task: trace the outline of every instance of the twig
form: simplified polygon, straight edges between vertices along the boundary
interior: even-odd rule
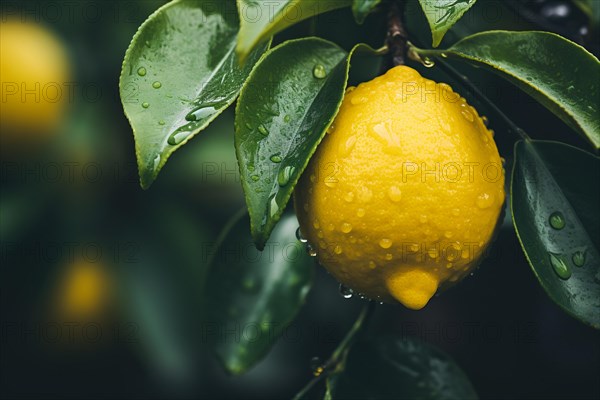
[[[403,0],[391,1],[388,13],[388,30],[386,39],[386,43],[390,51],[392,66],[402,65],[405,64],[408,38],[402,19],[403,5],[404,7]]]
[[[357,335],[360,331],[370,320],[375,309],[376,301],[369,301],[363,308],[357,319],[350,330],[343,339],[333,353],[329,361],[324,365],[324,369],[328,370],[340,361],[347,351],[357,338]]]
[[[345,361],[348,351],[357,338],[363,327],[367,325],[373,314],[375,308],[376,302],[370,300],[363,308],[353,325],[344,338],[337,347],[327,361],[323,364],[321,373],[310,381],[294,396],[293,400],[301,400],[314,386],[339,368]]]

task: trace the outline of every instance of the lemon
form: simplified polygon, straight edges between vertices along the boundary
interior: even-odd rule
[[[102,314],[110,300],[112,285],[111,279],[104,265],[97,263],[88,262],[81,260],[69,265],[60,286],[58,301],[59,310],[61,315],[68,319],[81,320],[92,319]]]
[[[316,251],[319,262],[343,285],[372,299],[385,302],[399,302],[411,309],[422,309],[437,291],[457,282],[474,268],[491,240],[504,202],[504,170],[492,133],[474,108],[448,85],[425,79],[414,69],[399,65],[381,76],[347,91],[339,112],[302,176],[295,190],[294,200],[302,234]]]
[[[34,141],[54,133],[61,122],[69,90],[64,84],[69,82],[70,73],[67,53],[61,41],[51,32],[38,24],[24,23],[15,19],[0,23],[0,51],[2,55],[0,61],[1,96],[0,101],[0,130],[4,142],[22,142],[33,139]]]

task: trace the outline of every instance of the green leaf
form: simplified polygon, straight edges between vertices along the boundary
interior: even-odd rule
[[[199,263],[203,249],[196,244],[208,242],[211,233],[202,222],[190,217],[194,211],[182,205],[181,200],[161,198],[161,205],[168,209],[169,213],[157,213],[150,202],[141,205],[130,212],[117,231],[119,236],[110,238],[111,243],[119,243],[119,256],[114,258],[117,265],[119,298],[122,311],[127,313],[125,321],[130,321],[122,326],[121,334],[123,340],[139,340],[138,347],[148,364],[167,380],[181,384],[194,382],[197,378],[200,342],[198,338],[201,331],[200,320],[189,316],[198,315],[202,310],[201,294],[208,270],[207,263]]]
[[[597,26],[600,22],[600,2],[596,0],[574,0],[575,5],[579,7],[589,18],[592,26]]]
[[[419,0],[421,6],[429,24],[432,35],[433,47],[437,47],[440,43],[446,33],[463,15],[467,11],[475,4],[476,0]]]
[[[227,371],[235,375],[243,373],[263,358],[292,321],[303,304],[312,284],[314,264],[294,235],[298,225],[297,219],[292,215],[285,216],[262,252],[256,250],[247,229],[249,221],[245,213],[231,224],[228,233],[223,236],[213,255],[210,274],[207,283],[207,303],[212,335],[214,349]]]
[[[332,10],[344,7],[348,7],[352,4],[352,0],[324,0],[320,1],[308,0],[282,0],[278,1],[262,0],[237,0],[238,10],[241,22],[236,51],[243,62],[257,44],[271,37],[277,33],[301,21],[316,15]]]
[[[149,187],[171,154],[204,128],[235,100],[253,65],[268,47],[268,43],[260,44],[241,68],[234,51],[238,29],[238,20],[233,0],[220,3],[220,8],[212,0],[177,0],[169,3],[160,8],[145,21],[135,35],[125,55],[120,80],[120,91],[123,107],[133,129],[141,184],[143,188]],[[226,12],[228,2],[234,12]]]
[[[431,345],[406,337],[384,336],[356,343],[351,349],[342,372],[330,376],[327,380],[327,392],[324,398],[337,399],[457,399],[461,400],[476,399],[477,395],[472,385],[464,373],[449,356]]]
[[[194,361],[193,354],[190,350],[191,344],[188,336],[189,326],[183,322],[186,318],[182,316],[181,304],[178,300],[178,290],[171,275],[167,274],[157,262],[149,259],[142,259],[143,266],[134,265],[121,269],[120,281],[124,288],[124,297],[132,332],[127,334],[135,335],[132,339],[140,340],[144,347],[144,355],[148,357],[157,371],[169,379],[176,379],[179,374],[179,380],[192,369]]]
[[[378,6],[381,0],[354,0],[352,6],[352,11],[355,19],[357,23],[362,24],[369,13]]]
[[[252,72],[241,94],[237,105],[235,142],[242,183],[250,215],[252,235],[259,250],[263,246],[282,213],[299,178],[335,116],[342,101],[348,75],[350,54],[330,42],[316,38],[305,38],[286,42],[269,51]],[[371,48],[359,44],[356,48]]]
[[[598,209],[600,202],[600,158],[576,148],[561,143],[538,141],[527,142],[519,141],[515,147],[515,161],[511,184],[511,203],[514,224],[521,244],[534,273],[549,296],[569,314],[596,328],[600,328],[600,255],[597,247],[600,242],[600,213]]]
[[[35,229],[36,223],[43,220],[43,216],[46,211],[45,207],[52,203],[48,199],[48,195],[46,191],[42,191],[36,186],[31,185],[16,189],[8,190],[0,195],[0,237],[7,243],[16,242],[18,238],[26,233],[31,229]]]
[[[514,84],[539,102],[577,131],[589,139],[596,149],[600,149],[600,85],[598,79],[600,75],[600,61],[582,47],[562,37],[552,33],[531,31],[527,32],[490,31],[472,35],[461,40],[447,50],[415,50],[421,55],[442,55],[456,57],[490,69]]]

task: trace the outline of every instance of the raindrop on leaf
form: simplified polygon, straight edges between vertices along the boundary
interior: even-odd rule
[[[561,259],[559,255],[553,253],[549,253],[550,262],[555,272],[561,279],[566,280],[571,277],[571,271],[568,265]]]
[[[566,222],[562,213],[557,211],[557,212],[552,213],[549,218],[549,222],[552,228],[557,229],[555,230],[560,230],[564,228],[566,224]]]
[[[313,68],[313,76],[318,79],[322,79],[326,77],[327,75],[327,73],[324,66],[321,64],[316,64]]]

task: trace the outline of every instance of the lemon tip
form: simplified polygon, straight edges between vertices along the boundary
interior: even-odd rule
[[[388,276],[386,280],[386,285],[390,294],[398,301],[408,308],[415,310],[421,309],[426,305],[436,292],[438,287],[438,282],[437,277],[427,272],[417,269],[406,270],[398,271]]]

